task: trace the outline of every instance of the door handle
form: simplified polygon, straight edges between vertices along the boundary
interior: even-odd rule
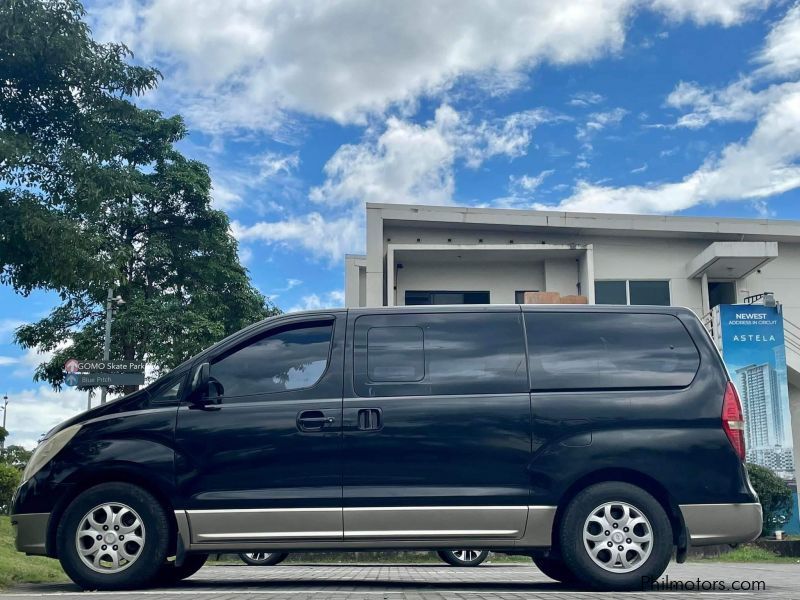
[[[299,430],[308,432],[321,431],[325,425],[329,425],[335,423],[335,417],[325,416],[321,411],[315,410],[301,411],[297,417],[297,426]]]
[[[383,425],[382,416],[382,410],[378,408],[368,408],[364,409],[359,409],[357,415],[357,425],[359,430],[366,431],[376,431],[382,429]]]

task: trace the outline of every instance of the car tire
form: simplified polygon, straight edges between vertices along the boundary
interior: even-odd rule
[[[577,583],[578,580],[574,573],[569,569],[563,560],[550,557],[533,557],[533,561],[537,568],[547,577],[556,581],[564,583]]]
[[[436,552],[440,559],[452,566],[459,567],[477,567],[488,558],[489,552],[485,550],[473,550],[449,550]]]
[[[57,527],[57,549],[60,562],[65,572],[77,585],[86,590],[121,590],[145,587],[154,582],[166,560],[172,530],[166,512],[156,498],[140,487],[125,483],[106,483],[89,488],[77,496],[66,509]]]
[[[668,516],[659,502],[652,495],[638,487],[624,482],[606,482],[590,486],[577,494],[566,508],[559,532],[560,551],[567,567],[583,583],[599,590],[629,590],[642,589],[642,581],[656,581],[668,566],[673,546],[673,532]]]
[[[160,585],[172,585],[190,577],[199,571],[204,565],[208,558],[208,554],[189,554],[185,556],[182,566],[176,566],[171,562],[162,566],[156,578],[156,582]]]
[[[269,566],[276,565],[284,560],[288,557],[288,553],[251,552],[253,553],[244,553],[238,554],[242,561],[249,565],[256,566]]]

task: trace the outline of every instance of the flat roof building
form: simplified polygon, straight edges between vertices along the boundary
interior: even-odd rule
[[[678,305],[688,307],[708,321],[711,309],[718,304],[736,304],[764,292],[773,292],[782,306],[785,322],[786,352],[794,438],[800,439],[800,222],[782,220],[626,215],[416,205],[366,204],[366,255],[347,255],[345,263],[345,300],[347,307],[434,304],[519,303],[527,301],[584,302],[592,304],[625,304]]]

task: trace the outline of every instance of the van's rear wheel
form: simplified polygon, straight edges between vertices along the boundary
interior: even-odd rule
[[[461,567],[476,567],[483,563],[488,557],[489,552],[485,550],[469,549],[463,550],[449,550],[437,552],[438,556],[445,562],[452,566]]]
[[[620,590],[641,589],[643,577],[655,581],[666,569],[672,552],[673,538],[670,522],[661,504],[647,492],[635,486],[620,482],[608,482],[594,485],[580,492],[568,505],[559,532],[561,553],[568,569],[582,582],[599,589]]]
[[[67,508],[58,526],[57,545],[59,559],[67,575],[82,588],[94,590],[114,590],[144,587],[154,581],[166,559],[169,543],[170,527],[165,511],[153,496],[137,486],[123,483],[109,483],[95,486],[78,495]]]
[[[276,565],[284,560],[288,557],[288,553],[262,552],[240,553],[239,555],[242,561],[249,565],[256,566],[269,566]]]

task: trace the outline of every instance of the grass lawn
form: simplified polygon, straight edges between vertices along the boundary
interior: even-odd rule
[[[45,582],[58,582],[68,580],[57,560],[36,556],[26,556],[16,551],[14,545],[12,528],[8,516],[0,516],[0,588],[5,588],[15,583],[28,582],[34,583]]]
[[[765,563],[785,563],[800,564],[800,558],[794,557],[782,557],[769,550],[753,545],[745,544],[719,556],[696,559],[699,561],[746,563],[760,562]]]

